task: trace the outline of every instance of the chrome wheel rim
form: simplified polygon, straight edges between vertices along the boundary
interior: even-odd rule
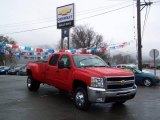
[[[151,81],[149,79],[145,79],[147,80],[144,80],[144,85],[146,86],[150,86],[151,85]]]
[[[85,101],[83,92],[80,92],[80,91],[76,93],[75,100],[77,105],[79,106],[83,106],[84,102]]]
[[[31,85],[31,79],[29,77],[27,80],[27,86],[30,87]]]

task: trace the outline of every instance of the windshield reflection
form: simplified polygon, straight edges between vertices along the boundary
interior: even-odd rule
[[[100,57],[96,56],[92,56],[84,55],[85,56],[80,55],[82,56],[76,55],[74,57],[73,55],[73,60],[76,67],[108,67],[108,66],[105,61],[103,61]]]

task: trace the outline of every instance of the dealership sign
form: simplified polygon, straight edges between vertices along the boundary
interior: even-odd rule
[[[68,4],[70,5],[60,6],[62,7],[57,7],[57,27],[58,29],[69,28],[74,26],[74,4]]]

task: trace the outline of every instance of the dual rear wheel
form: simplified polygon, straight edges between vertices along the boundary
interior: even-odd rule
[[[40,82],[39,82],[35,80],[30,76],[28,76],[27,81],[27,88],[31,91],[37,91],[38,90],[40,86]]]

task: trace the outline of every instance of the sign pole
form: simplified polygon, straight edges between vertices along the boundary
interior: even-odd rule
[[[154,75],[156,75],[156,66],[155,53],[155,48],[154,50]]]
[[[69,32],[68,35],[68,51],[70,47],[70,45],[69,47],[70,35],[70,27],[68,31]]]
[[[63,51],[63,30],[61,28],[61,48]]]
[[[156,59],[159,55],[159,51],[156,49],[152,49],[149,54],[151,54],[149,55],[153,58],[154,62],[154,75],[156,75]]]
[[[70,33],[70,28],[73,27],[74,27],[74,3],[66,5],[65,6],[57,7],[57,29],[61,29],[61,49],[65,49],[63,48],[64,46],[63,47],[64,38],[67,37],[68,37],[68,42],[67,40],[68,46],[68,51],[70,47],[69,45],[70,41],[69,43],[70,38],[69,31]]]

